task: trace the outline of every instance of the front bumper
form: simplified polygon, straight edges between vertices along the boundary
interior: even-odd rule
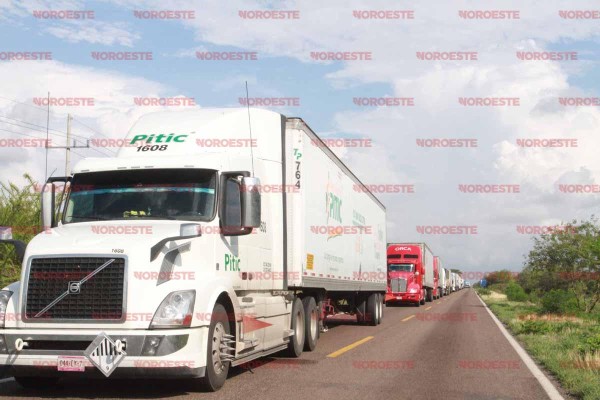
[[[164,378],[191,378],[204,376],[206,363],[206,346],[209,327],[199,327],[186,329],[156,330],[103,330],[113,340],[120,340],[126,343],[125,351],[127,355],[109,378],[150,376]],[[43,334],[38,331],[21,329],[6,329],[0,331],[5,343],[5,351],[0,353],[0,376],[80,376],[105,378],[103,374],[86,359],[84,372],[70,372],[58,371],[58,359],[62,356],[77,356],[84,357],[84,351],[100,332],[91,330],[46,330]],[[153,354],[149,353],[146,345],[151,338],[160,338],[160,343]],[[16,351],[15,344],[18,338],[29,344],[20,351]]]
[[[391,302],[402,303],[406,302],[411,303],[415,303],[419,302],[419,294],[417,293],[400,293],[388,292],[386,295],[386,302]]]

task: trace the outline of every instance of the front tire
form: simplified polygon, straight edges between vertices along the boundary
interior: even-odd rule
[[[201,384],[204,389],[211,392],[215,392],[221,388],[226,380],[230,366],[230,362],[221,356],[222,351],[221,346],[226,344],[226,335],[230,335],[230,326],[225,308],[221,304],[217,303],[214,308],[212,314],[208,337],[207,351],[206,370],[205,375],[202,379]]]
[[[287,351],[288,356],[296,358],[302,354],[305,342],[305,315],[302,301],[296,297],[293,302],[291,317],[291,325],[290,329],[295,333],[290,338]]]

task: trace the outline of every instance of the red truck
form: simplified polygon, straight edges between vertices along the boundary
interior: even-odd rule
[[[388,282],[386,295],[385,299],[387,303],[409,303],[418,306],[425,304],[426,301],[432,301],[440,296],[438,288],[439,272],[432,252],[425,243],[389,243],[387,249],[387,264]]]

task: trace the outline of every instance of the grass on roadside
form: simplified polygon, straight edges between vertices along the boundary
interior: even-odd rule
[[[477,290],[482,298],[494,313],[524,345],[529,354],[554,375],[565,389],[574,396],[586,400],[600,400],[600,311],[593,314],[563,315],[556,315],[540,314],[540,307],[534,303],[508,301],[505,296],[500,296],[495,292],[487,290]]]

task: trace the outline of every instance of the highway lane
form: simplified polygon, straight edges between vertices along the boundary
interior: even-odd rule
[[[318,397],[328,399],[354,399],[377,398],[406,399],[544,399],[548,396],[495,324],[472,290],[463,290],[421,307],[386,307],[383,323],[376,327],[335,324],[322,336],[315,351],[303,354],[301,358],[270,357],[251,363],[252,368],[238,367],[233,369],[223,389],[216,393],[203,393],[198,391],[193,381],[165,381],[151,380],[97,381],[65,380],[61,389],[43,392],[35,392],[22,389],[13,381],[0,383],[0,396],[28,399],[45,398],[108,398],[129,399],[152,398],[187,399],[222,399],[243,398],[247,400],[283,397],[287,399],[308,399]],[[353,343],[353,348],[339,353]]]

